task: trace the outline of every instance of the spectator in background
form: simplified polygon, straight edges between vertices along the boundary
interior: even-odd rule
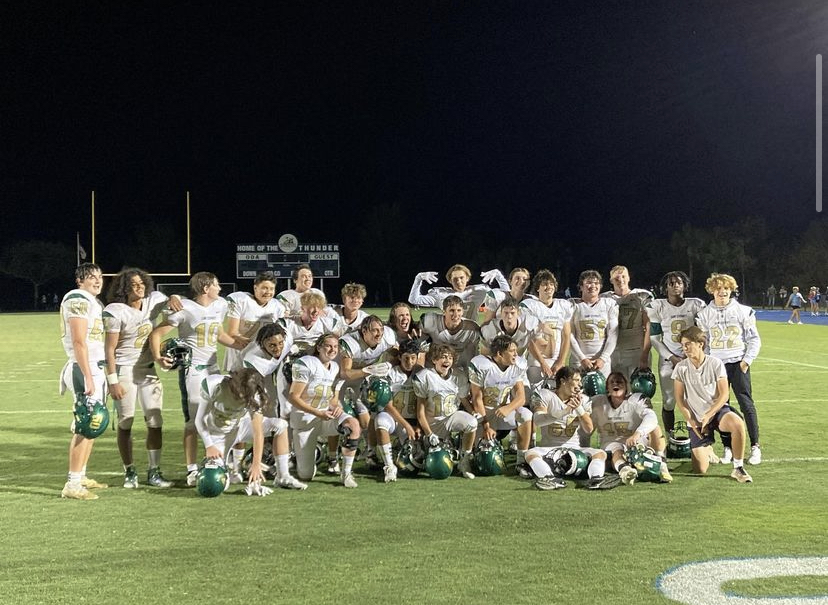
[[[773,310],[775,306],[776,298],[777,291],[773,284],[771,284],[767,291],[767,305],[769,309]]]
[[[800,316],[800,309],[804,303],[804,299],[797,286],[793,286],[791,295],[784,307],[785,308],[791,307],[792,313],[788,321],[789,324],[802,324]]]
[[[788,296],[788,292],[785,286],[780,286],[779,290],[778,291],[778,296],[781,304],[783,304],[783,309],[784,307],[784,302],[787,300]]]

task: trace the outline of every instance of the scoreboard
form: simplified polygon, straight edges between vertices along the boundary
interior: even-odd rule
[[[259,273],[270,271],[278,278],[290,278],[297,265],[308,264],[316,278],[340,278],[340,257],[338,244],[299,244],[294,240],[286,247],[280,238],[280,243],[236,244],[236,278],[241,279],[254,279]]]

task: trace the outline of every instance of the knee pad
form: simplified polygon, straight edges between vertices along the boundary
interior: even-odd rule
[[[395,427],[395,423],[392,417],[388,414],[384,413],[381,413],[375,417],[375,426],[377,431],[381,430],[385,431],[389,433],[393,432]]]
[[[353,430],[347,421],[342,423],[337,426],[337,432],[345,438],[349,438]]]
[[[281,418],[277,418],[274,423],[274,434],[279,435],[283,434],[288,428],[288,422]]]
[[[161,409],[151,409],[153,410],[148,410],[144,418],[147,428],[161,428],[163,423],[162,420]]]
[[[348,437],[343,440],[343,448],[352,450],[356,450],[358,446],[360,440],[357,438],[352,438]]]
[[[125,431],[130,431],[132,428],[134,420],[133,416],[128,417],[119,417],[118,424],[118,429]]]
[[[521,407],[515,411],[515,421],[518,426],[532,420],[532,413],[529,409],[525,407]]]

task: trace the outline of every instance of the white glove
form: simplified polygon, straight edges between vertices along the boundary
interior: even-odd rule
[[[362,369],[364,373],[372,376],[383,377],[387,376],[390,372],[392,368],[391,364],[388,362],[381,362],[374,364],[370,365]]]
[[[439,436],[433,433],[431,433],[428,437],[428,442],[429,446],[434,447],[438,446],[440,442]]]
[[[421,280],[426,282],[432,284],[438,281],[438,277],[437,272],[432,271],[428,272],[422,272],[417,274],[417,277]]]
[[[493,270],[485,271],[480,274],[481,278],[484,283],[491,283],[497,280],[501,273],[499,269],[495,269]]]
[[[263,497],[269,495],[274,491],[268,487],[263,485],[262,486],[260,482],[257,481],[250,483],[246,486],[245,491],[248,496],[259,496]]]

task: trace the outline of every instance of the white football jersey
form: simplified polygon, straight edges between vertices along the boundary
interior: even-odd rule
[[[673,305],[666,299],[657,299],[650,302],[646,308],[649,320],[652,324],[660,324],[662,332],[662,342],[672,355],[684,357],[680,342],[680,333],[685,329],[694,325],[696,315],[705,307],[705,303],[700,299],[696,298],[685,298],[680,306]]]
[[[431,312],[422,315],[420,323],[422,333],[430,337],[433,344],[445,344],[451,346],[455,352],[454,366],[466,367],[471,359],[478,354],[478,346],[480,338],[480,328],[476,323],[468,319],[463,320],[458,330],[452,333],[445,327],[443,314]]]
[[[181,299],[182,310],[169,315],[167,320],[169,324],[178,328],[179,337],[192,349],[192,364],[208,366],[217,364],[218,337],[227,311],[227,302],[222,298],[218,298],[209,305],[204,306],[189,299]]]
[[[288,333],[285,337],[282,353],[279,358],[275,358],[261,348],[256,341],[250,342],[240,353],[240,357],[242,361],[242,367],[255,369],[260,374],[265,377],[274,373],[288,355],[292,344],[291,336]]]
[[[572,304],[564,299],[554,299],[549,307],[538,299],[528,298],[520,302],[520,307],[524,314],[536,317],[539,323],[538,331],[543,340],[538,343],[543,357],[553,363],[557,360],[560,354],[562,343],[562,335],[565,324],[571,321],[574,310]],[[532,357],[529,359],[530,365],[539,366],[539,362]]]
[[[519,356],[525,360],[527,357],[527,352],[530,342],[540,337],[540,326],[537,318],[529,314],[525,314],[519,317],[518,326],[516,330],[513,334],[509,334],[505,331],[501,321],[496,318],[486,323],[480,328],[481,338],[487,345],[491,344],[492,340],[499,335],[504,334],[510,337],[517,346],[517,352]]]
[[[758,355],[761,345],[761,341],[756,324],[755,312],[751,307],[741,304],[732,298],[725,307],[717,307],[713,301],[699,312],[696,319],[696,324],[707,333],[710,354],[726,363],[731,363],[744,360],[748,365],[752,363]]]
[[[690,359],[685,359],[678,363],[673,370],[672,379],[680,381],[683,385],[685,390],[685,401],[698,422],[709,409],[716,395],[717,382],[721,378],[727,379],[726,369],[722,361],[710,355],[706,355],[700,367],[696,368]]]
[[[403,418],[410,419],[416,418],[416,396],[414,392],[413,380],[414,372],[410,376],[404,372],[400,366],[394,366],[389,374],[386,378],[389,380],[393,397],[392,404],[397,410]]]
[[[203,420],[209,434],[218,435],[226,435],[233,431],[244,416],[249,412],[245,403],[237,399],[231,392],[229,388],[223,388],[222,383],[227,376],[218,374],[206,377],[201,383],[202,397],[205,403],[200,404],[206,406],[204,413]]]
[[[269,300],[267,304],[263,306],[258,303],[252,294],[245,292],[233,292],[226,297],[228,305],[227,318],[234,318],[239,320],[239,334],[247,338],[254,339],[260,327],[268,323],[274,323],[285,314],[286,310],[283,304],[275,298]]]
[[[342,336],[346,331],[345,325],[339,317],[335,315],[326,315],[322,314],[317,319],[310,327],[306,329],[299,318],[284,318],[279,320],[291,338],[293,342],[298,348],[300,354],[312,354],[314,349],[315,344],[319,337],[325,334],[332,334],[338,337]]]
[[[344,314],[344,307],[341,305],[329,305],[326,309],[326,314],[336,314],[346,327],[347,332],[358,332],[362,322],[369,314],[362,309],[358,309],[355,318],[350,322],[345,319]]]
[[[397,343],[394,331],[389,327],[383,326],[383,335],[376,347],[370,349],[359,332],[352,332],[348,333],[341,338],[339,342],[340,348],[340,356],[350,358],[353,360],[352,368],[357,369],[361,369],[377,362],[381,359],[384,353],[390,349],[395,347]]]
[[[85,319],[87,323],[87,332],[86,337],[88,357],[90,366],[104,360],[104,330],[102,316],[103,306],[95,296],[83,289],[75,289],[70,291],[64,296],[60,306],[61,318],[61,337],[64,350],[71,361],[76,362],[69,320],[75,318]]]
[[[124,303],[110,303],[103,309],[103,325],[106,333],[119,333],[119,339],[115,351],[115,361],[118,366],[135,366],[139,361],[143,364],[152,362],[152,357],[148,345],[148,338],[154,326],[154,319],[163,311],[167,303],[167,296],[160,292],[154,291],[148,296],[141,300],[141,308],[136,308]]]
[[[286,316],[297,316],[301,314],[301,297],[304,292],[300,293],[292,289],[290,290],[285,290],[279,293],[276,298],[285,308],[286,312]],[[313,292],[324,296],[324,292],[316,288],[310,288],[307,292]]]
[[[339,365],[334,361],[330,362],[330,366],[326,368],[317,356],[307,355],[293,362],[291,369],[293,382],[303,383],[307,385],[302,398],[312,407],[319,409],[327,409],[331,404],[334,394],[334,387],[339,371]]]
[[[602,297],[614,299],[618,306],[618,334],[616,350],[641,350],[643,346],[644,332],[644,311],[647,304],[654,298],[650,291],[636,288],[631,290],[628,294],[621,296],[611,291],[603,293]]]
[[[625,399],[618,408],[614,410],[607,395],[598,395],[592,398],[592,418],[595,429],[599,432],[601,448],[605,448],[609,444],[613,442],[623,442],[638,430],[645,436],[655,429],[658,423],[656,413],[647,405],[648,399],[639,393],[634,393]]]
[[[579,440],[578,431],[580,423],[577,413],[566,405],[555,392],[547,388],[536,388],[531,395],[531,406],[533,410],[541,406],[546,407],[546,412],[536,412],[533,416],[534,424],[539,427],[541,436],[537,446],[544,447],[579,447]],[[586,411],[590,411],[590,402],[588,397],[581,394],[581,403]]]
[[[423,307],[427,307],[442,308],[443,301],[449,296],[456,296],[460,298],[462,302],[464,311],[464,317],[473,320],[477,320],[479,313],[479,309],[484,300],[489,287],[481,284],[469,286],[462,292],[458,292],[448,287],[436,287],[429,289],[425,296],[413,290],[409,298],[409,303]]]
[[[594,303],[590,304],[578,299],[573,299],[572,333],[570,341],[573,355],[579,363],[581,359],[594,357],[599,354],[605,361],[609,361],[617,340],[618,318],[618,304],[610,298],[600,298]]]
[[[512,389],[516,383],[521,382],[528,385],[526,374],[527,365],[525,360],[520,357],[516,358],[516,363],[503,370],[490,357],[479,355],[472,359],[468,367],[469,375],[469,382],[482,390],[484,407],[489,410],[506,405],[510,402]]]
[[[464,373],[453,368],[446,378],[441,377],[434,369],[427,368],[421,370],[414,375],[412,380],[414,392],[417,398],[425,400],[425,412],[429,420],[442,418],[450,415],[460,409],[462,400],[466,399],[469,394],[469,385],[468,380]]]

